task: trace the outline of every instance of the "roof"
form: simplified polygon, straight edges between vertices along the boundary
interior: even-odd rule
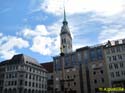
[[[52,73],[53,71],[53,62],[50,62],[46,63],[41,63],[41,65],[49,72],[47,73]]]
[[[23,55],[23,57],[25,61],[29,61],[29,62],[40,66],[40,62],[39,64],[38,61],[35,59],[29,56],[25,55]]]
[[[36,65],[41,66],[39,62],[38,64],[38,61],[35,59],[29,56],[22,54],[19,54],[15,55],[9,60],[6,61],[8,62],[4,61],[2,62],[5,63],[10,63],[8,64],[16,63],[20,63],[28,61],[29,62]]]

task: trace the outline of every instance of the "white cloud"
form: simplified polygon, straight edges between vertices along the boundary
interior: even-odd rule
[[[25,28],[20,32],[17,34],[22,34],[26,37],[31,37],[39,35],[45,36],[49,34],[47,31],[46,27],[43,25],[37,25],[34,30],[33,30],[29,28]]]
[[[121,39],[125,38],[125,28],[123,29],[119,29],[109,28],[111,29],[107,28],[109,29],[105,29],[100,33],[99,37],[99,41],[102,43],[107,42],[109,40],[114,40]]]
[[[21,38],[13,36],[4,36],[0,38],[0,57],[4,59],[8,59],[11,58],[15,53],[16,55],[16,51],[15,48],[21,49],[22,48],[27,48],[29,45],[29,43]]]
[[[64,0],[44,0],[43,4],[41,4],[41,7],[44,11],[58,15],[62,14],[63,6],[65,2],[66,11],[68,14],[81,13],[90,12],[94,12],[99,15],[106,16],[114,15],[124,10],[123,9],[123,8],[125,4],[125,1],[123,0],[67,0],[64,2]]]
[[[26,37],[26,39],[30,40],[32,44],[30,48],[31,51],[36,52],[42,55],[54,55],[58,53],[59,47],[60,38],[59,37],[60,28],[58,29],[59,26],[56,24],[51,25],[53,26],[38,25],[36,25],[35,29],[25,28],[20,32],[19,33],[25,37]]]
[[[100,42],[106,42],[108,40],[113,40],[125,38],[125,22],[124,24],[125,20],[125,12],[122,12],[114,16],[108,18],[102,21],[103,23],[104,21],[105,25],[103,25],[103,27],[102,31],[100,31],[98,38]]]
[[[33,44],[31,48],[30,49],[35,52],[37,52],[43,55],[49,55],[53,52],[51,52],[51,47],[52,39],[50,38],[38,36],[37,36],[33,38]]]

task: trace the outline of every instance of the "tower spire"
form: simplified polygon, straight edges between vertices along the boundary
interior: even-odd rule
[[[65,54],[73,52],[72,51],[72,39],[69,28],[68,27],[68,20],[67,22],[66,17],[65,6],[64,8],[64,13],[63,26],[62,26],[60,35],[61,39],[61,46],[60,44],[61,54],[63,52]]]
[[[64,17],[63,24],[65,25],[69,24],[68,23],[66,19],[66,17],[65,6],[64,9]]]
[[[64,21],[66,21],[66,17],[65,6],[64,9]]]

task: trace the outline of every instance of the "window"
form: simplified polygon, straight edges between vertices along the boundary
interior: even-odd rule
[[[90,51],[90,57],[92,61],[96,60],[96,54],[94,50],[94,49]]]
[[[125,50],[125,45],[120,46],[122,47],[122,50]]]
[[[78,61],[81,62],[81,54],[82,53],[78,52]]]
[[[69,60],[69,56],[67,56],[63,59],[65,59],[65,66],[67,66],[68,65],[70,61]]]
[[[104,78],[101,78],[102,83],[104,83]]]
[[[115,53],[115,48],[111,48],[111,52],[114,53]]]
[[[70,83],[68,83],[68,86],[70,86]]]
[[[122,60],[122,55],[118,55],[118,59]]]
[[[76,82],[74,82],[74,86],[76,86]]]
[[[33,77],[33,80],[35,80],[35,76],[33,75],[32,79]]]
[[[7,73],[6,76],[7,79],[9,77]]]
[[[31,79],[31,75],[29,75],[29,79]]]
[[[16,82],[15,80],[14,85],[17,85],[17,81]]]
[[[10,85],[11,81],[8,81],[8,85]]]
[[[33,72],[35,72],[35,69],[33,69]]]
[[[9,74],[9,78],[11,78],[11,74]]]
[[[24,77],[28,78],[28,74],[24,74],[27,76]]]
[[[123,44],[125,44],[125,39],[122,40]]]
[[[125,71],[121,71],[121,73],[124,77],[125,75]]]
[[[112,64],[109,64],[109,69],[111,70],[113,68]]]
[[[13,86],[14,85],[14,81],[11,81],[11,85]]]
[[[120,76],[119,71],[116,72],[116,73],[117,78],[118,77]]]
[[[76,77],[74,74],[74,79]]]
[[[114,62],[115,61],[117,60],[116,56],[112,56]]]
[[[116,48],[117,52],[121,52],[120,47],[118,47]]]
[[[39,81],[41,81],[41,77],[39,77]]]
[[[66,39],[64,37],[64,43],[66,43]]]
[[[114,77],[114,73],[112,71],[110,74],[113,79]]]
[[[119,64],[115,63],[114,64],[115,69],[118,69],[118,65]]]
[[[83,54],[84,59],[83,57],[84,63],[87,63],[89,59],[89,56],[88,51],[85,50]]]
[[[38,83],[36,83],[36,87],[38,87]]]
[[[119,63],[121,68],[123,68],[123,63],[121,63],[123,62]]]
[[[14,77],[17,78],[17,73],[16,74],[15,72]]]
[[[38,76],[36,76],[36,81],[38,81]]]
[[[29,86],[31,86],[31,82],[29,82]]]
[[[34,87],[34,81],[32,84],[32,87]]]
[[[109,61],[111,61],[111,57],[110,56],[108,57]]]
[[[69,76],[66,77],[69,79]]]
[[[103,57],[102,51],[100,47],[98,50],[97,48],[97,55],[98,59],[102,59]]]
[[[27,86],[27,81],[25,81],[25,86]]]
[[[93,74],[95,75],[96,73],[94,70]]]
[[[74,53],[72,56],[72,64],[76,64],[76,57]]]
[[[102,73],[100,74],[103,74],[103,70],[99,71]]]
[[[20,80],[19,84],[22,85],[23,85],[23,80]]]
[[[42,88],[44,88],[44,85],[42,83]]]
[[[58,61],[55,66],[56,66],[57,71],[59,69],[61,69],[61,63],[58,62],[60,61]]]
[[[39,84],[39,88],[41,88],[41,84]]]
[[[110,49],[107,49],[106,52],[106,54],[110,54]]]
[[[94,81],[95,85],[97,82],[96,78]]]

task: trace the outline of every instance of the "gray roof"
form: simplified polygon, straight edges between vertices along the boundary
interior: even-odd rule
[[[35,59],[29,56],[25,55],[23,55],[24,61],[27,61],[37,65],[41,66],[39,62],[38,64],[38,61]]]

